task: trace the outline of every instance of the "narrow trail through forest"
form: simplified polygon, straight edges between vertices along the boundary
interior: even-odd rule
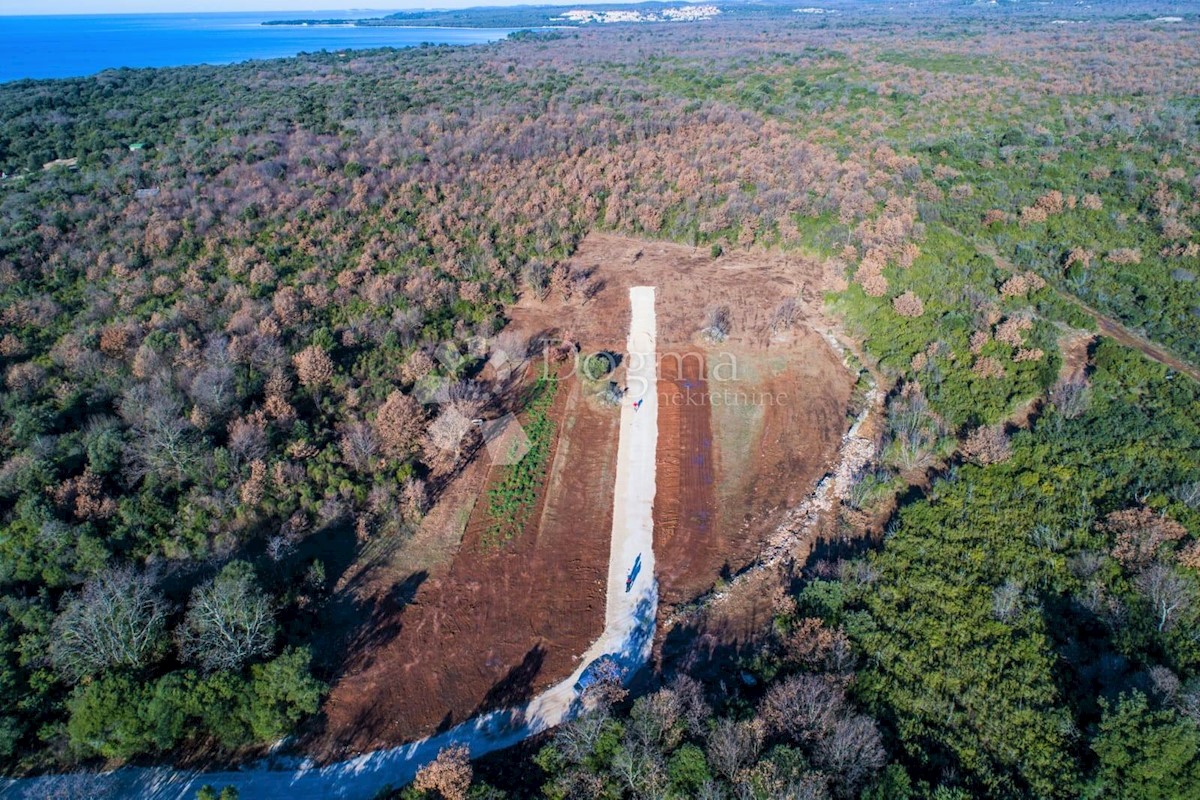
[[[627,346],[627,394],[622,402],[604,632],[580,657],[576,671],[523,706],[483,714],[435,736],[395,748],[377,751],[325,766],[294,757],[268,759],[237,771],[205,772],[177,770],[166,767],[127,767],[106,773],[74,773],[0,782],[0,798],[40,799],[50,797],[83,800],[193,800],[199,787],[235,788],[243,800],[370,800],[386,788],[404,786],[445,747],[467,746],[473,758],[511,746],[573,718],[584,708],[577,684],[586,668],[600,657],[611,657],[630,675],[648,661],[653,643],[658,602],[653,545],[653,506],[656,490],[656,458],[658,422],[655,287],[630,288],[631,320]]]
[[[1136,350],[1151,359],[1200,382],[1200,369],[1174,354],[1163,346],[1134,331],[1115,319],[1104,314],[1089,305],[1075,295],[1052,286],[1062,299],[1078,308],[1094,319],[1103,334],[1126,346]],[[1002,257],[991,243],[974,243],[979,254],[991,259],[998,267],[1008,272],[1018,272],[1015,266]]]

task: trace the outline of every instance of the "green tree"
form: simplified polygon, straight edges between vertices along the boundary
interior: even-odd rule
[[[1130,695],[1123,695],[1115,708],[1106,702],[1104,715],[1097,735],[1091,746],[1100,761],[1096,774],[1089,787],[1088,797],[1136,800],[1194,800],[1200,797],[1200,732],[1194,723],[1181,718],[1172,710],[1151,710],[1144,694],[1136,692]]]
[[[881,771],[874,785],[863,792],[861,800],[911,800],[914,794],[912,782],[906,770],[900,764],[891,764]]]
[[[668,763],[668,773],[672,787],[685,796],[695,796],[703,784],[712,778],[704,751],[693,743],[685,743],[673,753]]]
[[[251,733],[256,741],[267,742],[286,735],[301,718],[317,710],[325,686],[309,674],[311,655],[307,648],[288,649],[273,661],[251,667],[251,678],[243,712]]]
[[[238,800],[239,794],[237,790],[231,786],[226,786],[218,793],[213,786],[205,784],[197,792],[195,800]]]
[[[109,758],[127,759],[137,755],[168,750],[180,740],[187,729],[190,677],[188,673],[172,673],[148,686],[129,674],[119,672],[78,687],[66,704],[70,715],[67,725],[69,741],[74,748],[86,755],[96,754]]]

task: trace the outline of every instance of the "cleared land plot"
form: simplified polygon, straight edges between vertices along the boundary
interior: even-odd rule
[[[583,354],[604,350],[623,355],[629,326],[629,287],[655,286],[660,373],[655,546],[662,612],[703,592],[751,561],[787,506],[803,498],[822,475],[843,431],[851,381],[839,359],[810,325],[821,324],[822,272],[818,264],[793,256],[747,252],[712,258],[707,250],[597,233],[584,239],[570,266],[589,272],[600,287],[589,300],[523,297],[498,340],[512,353],[539,339],[577,341]],[[352,639],[326,708],[326,728],[311,749],[325,758],[411,740],[454,724],[482,710],[518,702],[570,674],[603,625],[620,411],[594,397],[600,383],[569,379],[559,390],[552,411],[556,432],[546,485],[525,531],[500,548],[485,545],[487,492],[499,473],[475,461],[457,478],[414,538],[355,587],[365,606],[392,610],[375,614]],[[708,313],[718,306],[728,306],[729,337],[718,345],[698,335]],[[673,409],[662,397],[688,383],[692,392],[721,392],[721,401]],[[726,389],[752,398],[769,393],[777,402],[723,402]],[[401,586],[416,587],[411,602],[382,605]],[[789,324],[780,323],[781,306],[790,298],[797,301]],[[626,364],[619,365],[610,379],[624,386]]]
[[[765,535],[778,525],[786,509],[802,500],[824,473],[848,424],[846,413],[854,380],[817,329],[826,323],[822,315],[824,273],[820,264],[789,253],[733,252],[714,259],[707,249],[593,233],[582,242],[572,261],[573,268],[591,271],[604,287],[573,316],[547,310],[556,304],[526,302],[520,310],[536,329],[567,330],[583,344],[611,342],[610,331],[621,331],[627,320],[622,304],[629,286],[643,284],[657,286],[659,393],[658,493],[655,504],[655,546],[663,611],[708,590],[724,575],[737,572],[755,558]],[[717,343],[701,334],[712,312],[723,307],[728,320],[727,338]],[[683,394],[680,405],[666,394]]]
[[[519,703],[573,671],[578,657],[602,630],[616,449],[590,446],[617,437],[617,415],[582,403],[578,384],[564,384],[551,411],[557,425],[547,482],[525,532],[499,548],[486,540],[489,524],[485,494],[475,503],[459,549],[446,572],[431,574],[421,585],[413,602],[378,627],[391,628],[387,640],[353,658],[336,684],[326,705],[327,723],[323,750],[329,755],[395,744],[444,729],[481,711]],[[493,484],[502,468],[494,467],[486,483]]]
[[[711,407],[703,360],[699,355],[681,359],[669,358],[660,360],[659,389],[659,440],[657,450],[657,494],[654,509],[656,550],[672,557],[659,562],[659,579],[664,590],[660,598],[668,603],[681,601],[695,576],[705,574],[712,563],[721,558],[722,537],[718,528]]]

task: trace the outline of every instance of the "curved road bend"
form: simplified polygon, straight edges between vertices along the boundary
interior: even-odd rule
[[[519,708],[495,711],[472,719],[438,735],[392,749],[381,750],[322,767],[301,759],[269,759],[236,771],[211,773],[157,768],[125,767],[112,772],[44,776],[0,783],[0,798],[96,800],[192,800],[200,786],[236,787],[242,800],[369,800],[387,786],[403,786],[444,747],[466,744],[474,757],[505,748],[572,718],[582,707],[574,685],[588,664],[603,655],[612,655],[629,671],[645,663],[651,651],[658,602],[652,545],[658,403],[655,346],[655,287],[630,288],[631,322],[628,340],[628,390],[621,413],[604,632],[581,657],[575,673]],[[640,555],[641,564],[628,591],[625,582]]]

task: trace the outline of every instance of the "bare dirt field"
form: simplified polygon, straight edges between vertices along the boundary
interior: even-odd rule
[[[682,359],[667,358],[659,362],[659,439],[657,457],[656,495],[654,509],[656,553],[664,554],[658,564],[661,602],[670,603],[689,598],[684,596],[693,576],[706,573],[710,565],[723,557],[721,545],[724,541],[717,524],[714,453],[710,398],[702,356],[690,356]]]
[[[609,305],[631,284],[644,283],[658,286],[659,430],[655,546],[664,607],[689,600],[749,563],[759,551],[763,536],[777,525],[783,512],[806,496],[824,473],[846,427],[846,413],[853,381],[839,358],[815,329],[825,324],[821,311],[824,275],[819,264],[791,254],[734,251],[713,259],[708,250],[594,233],[586,238],[571,262],[579,269],[593,269],[605,288],[582,309],[591,311],[573,324],[572,332],[583,342],[600,338],[617,311]],[[729,320],[727,339],[719,343],[700,334],[711,311],[723,306]]]
[[[578,384],[567,382],[559,390],[551,413],[557,424],[557,436],[546,485],[526,532],[500,548],[482,541],[487,526],[486,495],[473,503],[458,552],[445,571],[432,572],[421,584],[414,599],[385,623],[392,630],[386,641],[353,656],[335,685],[325,708],[327,724],[322,750],[329,752],[363,751],[433,733],[488,709],[519,703],[573,670],[578,657],[602,629],[616,448],[591,448],[590,444],[616,438],[617,415],[586,403]],[[444,522],[452,525],[462,509]],[[494,480],[498,467],[483,481]]]
[[[540,339],[576,341],[582,352],[623,352],[629,321],[629,286],[655,285],[659,360],[659,426],[654,539],[663,615],[751,562],[787,507],[807,495],[824,472],[844,429],[852,379],[819,333],[823,273],[817,263],[775,253],[737,252],[714,259],[705,249],[593,233],[583,241],[571,263],[598,287],[590,297],[524,297],[511,311],[511,322],[496,342],[511,354]],[[486,489],[498,471],[475,460],[449,486],[418,532],[352,587],[360,607],[373,609],[358,633],[347,638],[347,654],[324,710],[327,724],[309,749],[326,758],[403,742],[445,728],[486,709],[518,702],[569,674],[603,624],[619,412],[595,399],[598,384],[573,378],[561,384],[552,411],[557,433],[546,485],[525,533],[500,548],[484,545]],[[699,335],[709,312],[723,305],[728,313],[729,337],[718,343]],[[740,640],[747,628],[729,622],[722,630]],[[610,377],[623,386],[623,364]]]
[[[737,572],[757,554],[764,536],[777,527],[786,511],[802,501],[826,472],[848,423],[846,415],[853,379],[821,336],[801,324],[783,341],[774,341],[768,348],[758,349],[752,345],[732,346],[725,351],[737,357],[739,379],[725,384],[730,390],[717,395],[722,400],[713,407],[714,446],[719,482],[717,529],[723,561],[709,565],[709,574]],[[685,593],[695,594],[708,588],[697,574]]]
[[[797,320],[820,319],[825,277],[822,265],[798,255],[754,250],[731,252],[714,259],[707,249],[604,233],[591,233],[582,241],[570,263],[573,269],[593,271],[603,288],[587,302],[574,301],[565,309],[553,294],[546,301],[524,296],[512,312],[514,321],[527,327],[572,332],[580,342],[621,348],[629,317],[627,289],[638,284],[657,286],[656,313],[660,354],[664,344],[693,343],[709,308],[724,304],[730,306],[733,340],[767,346],[778,333],[772,326],[773,317],[786,297],[798,300]]]

